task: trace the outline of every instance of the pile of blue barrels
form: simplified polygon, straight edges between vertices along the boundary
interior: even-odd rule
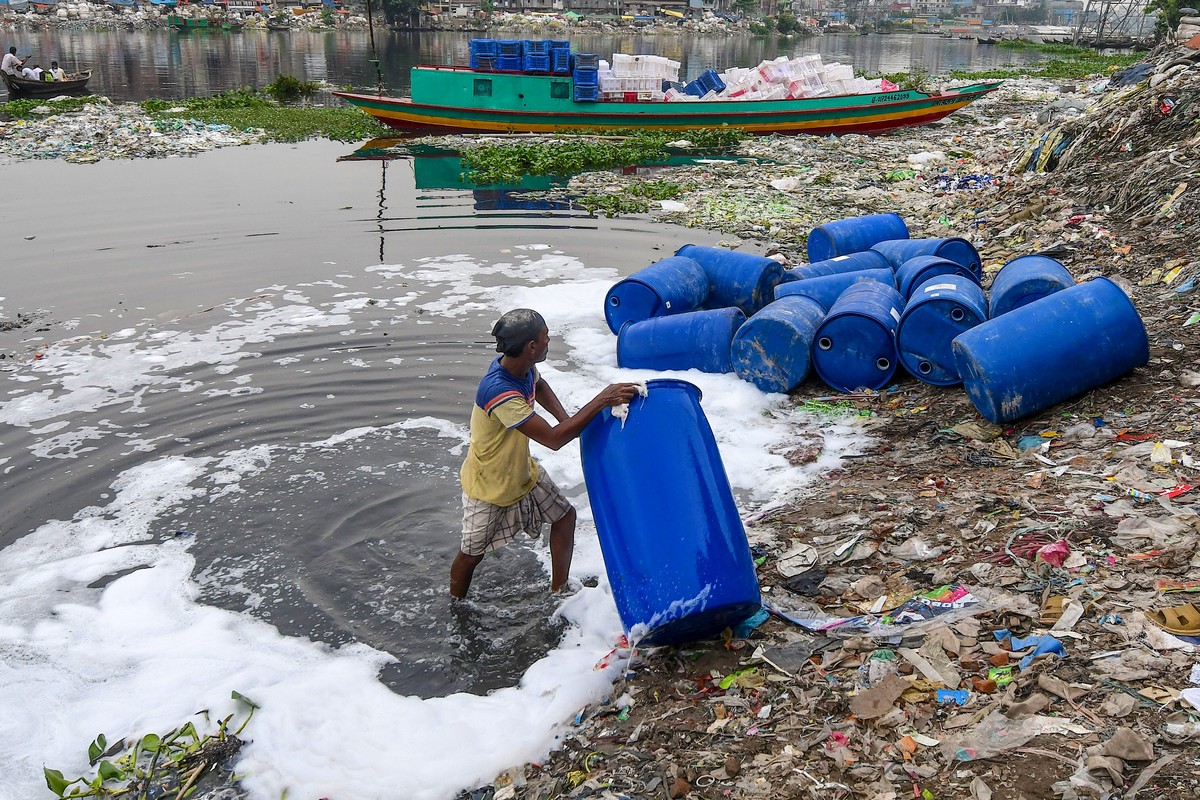
[[[1148,335],[1132,301],[1118,285],[1103,277],[1077,285],[1068,270],[1053,258],[1034,254],[1013,258],[995,275],[989,295],[982,287],[981,259],[974,245],[962,238],[914,239],[898,214],[878,214],[829,222],[814,229],[808,237],[808,263],[787,271],[774,259],[718,248],[689,245],[612,286],[606,297],[604,312],[609,327],[617,336],[618,365],[631,368],[733,372],[767,392],[791,392],[813,373],[840,393],[884,389],[904,370],[923,383],[945,386],[961,384],[982,416],[994,423],[1010,422],[1038,412],[1119,377],[1149,361]]]

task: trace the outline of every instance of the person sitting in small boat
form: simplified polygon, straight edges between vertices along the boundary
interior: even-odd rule
[[[22,77],[32,80],[40,80],[43,72],[42,68],[38,65],[36,65],[32,68],[27,67],[22,70]]]
[[[19,59],[16,55],[17,51],[17,47],[10,47],[8,52],[4,56],[2,62],[0,62],[0,70],[14,76],[19,75],[24,64],[28,60],[30,56],[26,56],[25,59]]]
[[[61,68],[56,60],[52,60],[50,70],[44,73],[44,79],[50,81],[65,81],[67,78],[65,71]]]

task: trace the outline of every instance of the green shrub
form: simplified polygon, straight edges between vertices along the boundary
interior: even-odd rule
[[[279,102],[294,102],[304,98],[310,97],[319,90],[319,84],[308,81],[302,81],[290,75],[279,75],[273,82],[265,86],[263,91]]]

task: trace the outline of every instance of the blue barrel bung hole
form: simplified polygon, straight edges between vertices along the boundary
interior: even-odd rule
[[[932,372],[933,368],[930,362],[922,360],[918,365],[918,369],[921,374],[927,375]]]
[[[619,297],[615,296],[610,296],[609,301],[610,305],[614,307],[618,307],[620,305],[620,301]]]
[[[889,359],[885,357],[881,357],[876,360],[876,367],[881,371],[888,371],[891,367]]]
[[[950,316],[952,320],[956,322],[962,322],[965,318],[965,313],[963,309],[959,307],[956,307],[951,310]]]
[[[823,350],[829,350],[832,348],[833,344],[829,337],[821,337],[818,341],[818,347]]]

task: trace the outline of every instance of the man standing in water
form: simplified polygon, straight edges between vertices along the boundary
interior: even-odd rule
[[[450,594],[457,599],[467,596],[474,570],[486,553],[514,540],[521,531],[538,538],[543,524],[550,523],[551,590],[557,592],[565,588],[572,560],[576,511],[529,452],[529,439],[555,451],[576,438],[603,408],[629,402],[638,391],[634,383],[611,384],[571,417],[535,367],[548,357],[549,331],[540,313],[529,309],[515,309],[504,314],[492,329],[500,355],[479,384],[470,422],[470,441],[467,455],[460,472],[464,509],[461,546],[451,568]],[[536,401],[558,421],[554,426],[534,411]]]

